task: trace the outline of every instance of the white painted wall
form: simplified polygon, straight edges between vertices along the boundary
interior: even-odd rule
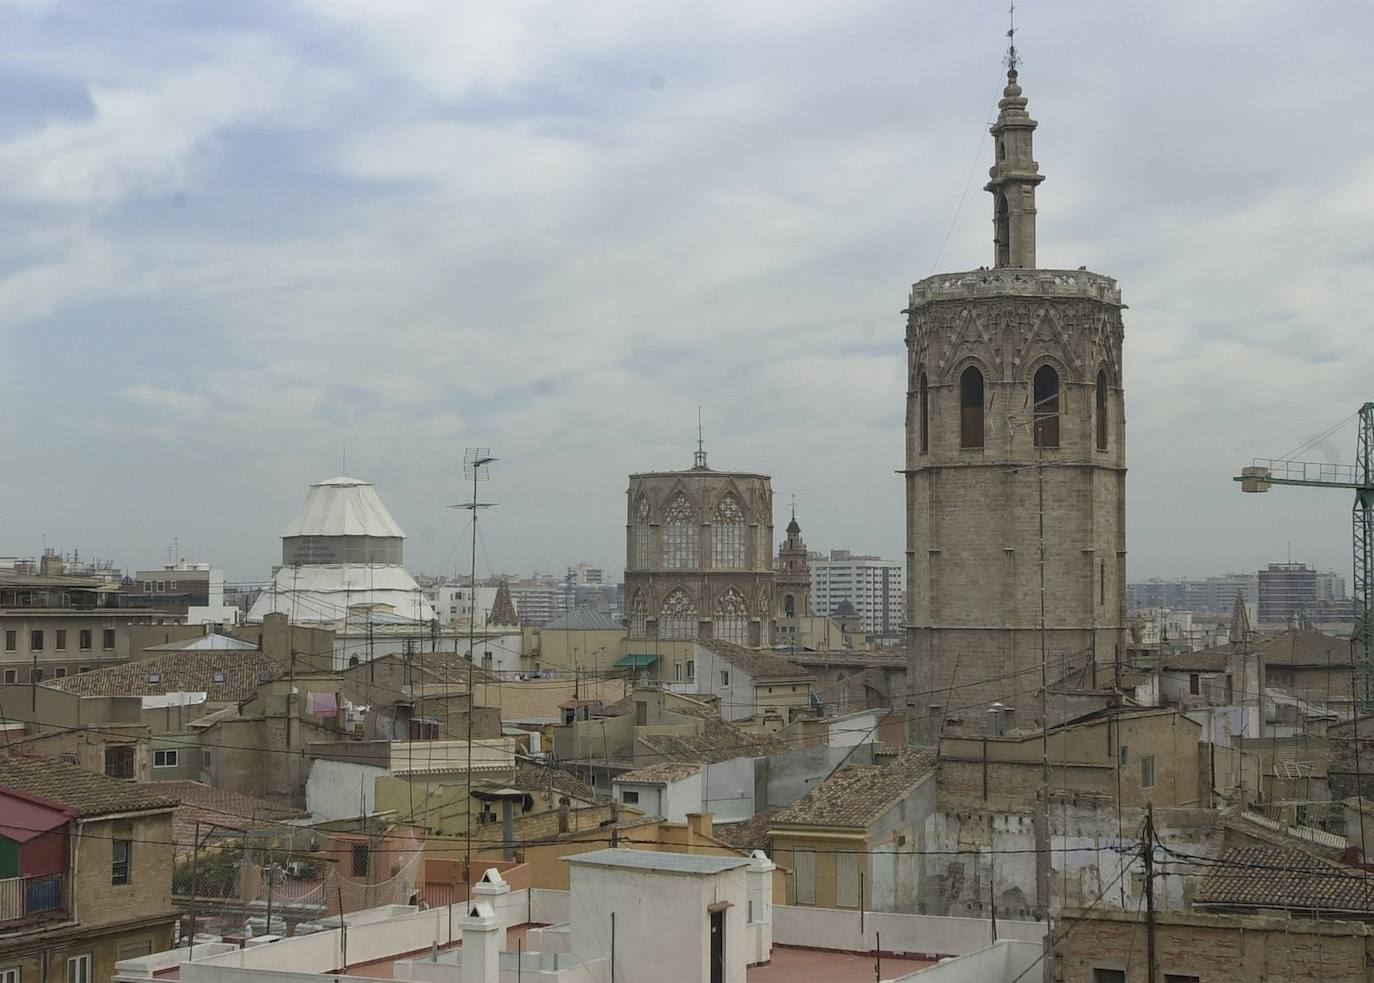
[[[313,761],[306,787],[306,807],[312,817],[321,820],[353,819],[361,814],[371,814],[375,808],[375,779],[390,774],[386,769],[354,763],[339,762],[321,758]]]
[[[880,720],[884,719],[890,711],[876,709],[849,714],[832,719],[829,728],[829,743],[831,747],[852,747],[860,744],[873,742],[876,738],[876,729]]]
[[[744,757],[704,766],[702,774],[705,784],[705,800],[697,809],[713,813],[715,822],[732,822],[745,820],[753,816],[757,810],[755,798],[755,758]]]
[[[663,799],[662,795],[663,787],[655,784],[623,782],[613,779],[613,797],[618,801],[641,811],[647,816],[657,816],[662,815],[666,818],[671,818],[662,812]],[[624,794],[628,790],[632,795],[631,800],[627,801]]]
[[[888,983],[967,983],[972,980],[981,983],[1010,983],[1031,977],[1030,969],[1040,960],[1044,948],[1041,943],[1002,939],[991,946],[888,981]]]
[[[865,913],[862,932],[858,911],[802,906],[775,905],[772,910],[774,945],[790,945],[864,952],[875,949],[880,933],[883,951],[938,956],[967,954],[992,943],[990,920],[876,912]],[[1038,942],[1045,934],[1045,924],[1038,922],[1008,921],[998,918],[998,937]]]
[[[576,864],[573,868],[570,894],[573,955],[580,961],[589,964],[610,957],[610,915],[616,914],[616,978],[628,980],[671,980],[675,983],[705,983],[709,978],[709,905],[723,900],[733,905],[726,910],[726,983],[745,983],[748,948],[746,921],[748,894],[744,867],[708,876],[690,875]]]
[[[673,822],[685,822],[688,813],[704,811],[703,784],[703,773],[699,772],[682,779],[664,784],[652,783],[641,783],[613,780],[614,797],[624,803],[624,791],[638,793],[638,802],[627,803],[650,816],[657,815]]]
[[[750,718],[754,713],[754,682],[751,676],[720,657],[714,651],[699,645],[693,645],[695,678],[690,685],[695,687],[689,691],[704,695],[713,695],[719,698],[721,715],[724,719],[732,721]]]

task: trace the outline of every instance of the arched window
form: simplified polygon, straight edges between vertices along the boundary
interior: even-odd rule
[[[1108,446],[1108,386],[1106,372],[1103,370],[1098,373],[1096,384],[1096,445],[1099,450],[1106,450]]]
[[[714,567],[718,569],[741,569],[745,567],[745,517],[738,501],[733,495],[728,495],[720,501],[716,511],[713,527],[713,547]]]
[[[717,598],[713,615],[713,636],[718,639],[742,645],[746,644],[748,631],[748,616],[746,604],[742,594],[734,588],[729,588]]]
[[[783,603],[784,615],[787,619],[796,617],[796,612],[795,597],[791,594],[784,595],[784,605]]]
[[[998,193],[995,200],[995,244],[996,266],[1002,267],[1010,265],[1010,236],[1008,203],[1004,194]]]
[[[984,444],[984,382],[982,373],[975,367],[971,366],[964,370],[960,378],[960,445],[964,448],[982,448]]]
[[[647,499],[641,495],[636,504],[633,528],[633,560],[635,569],[644,570],[650,568],[650,540],[651,534],[649,505]]]
[[[920,374],[918,388],[919,414],[920,454],[927,454],[929,450],[929,393],[926,373],[923,369]]]
[[[695,513],[685,495],[679,493],[669,505],[663,527],[664,568],[673,569],[695,569],[699,564],[699,544],[700,526]]]
[[[632,599],[629,610],[629,637],[642,638],[647,637],[647,603],[642,590],[637,590]]]
[[[1051,365],[1043,365],[1036,371],[1033,381],[1033,407],[1035,442],[1037,447],[1058,448],[1059,442],[1060,383],[1057,371]]]
[[[697,614],[694,603],[685,591],[679,588],[671,591],[665,599],[660,611],[658,622],[658,637],[665,639],[691,639],[697,636]]]

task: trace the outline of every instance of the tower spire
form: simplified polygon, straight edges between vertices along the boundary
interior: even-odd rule
[[[1036,218],[1035,187],[1044,180],[1033,157],[1032,136],[1037,124],[1026,111],[1027,101],[1018,82],[1019,55],[1015,43],[1014,1],[1009,10],[1008,46],[1004,62],[1007,68],[1007,83],[999,104],[999,115],[990,130],[995,142],[995,158],[985,190],[994,195],[994,225],[995,267],[1034,268],[1036,264],[1035,222]]]

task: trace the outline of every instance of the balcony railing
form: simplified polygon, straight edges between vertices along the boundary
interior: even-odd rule
[[[68,879],[66,874],[49,874],[35,876],[0,879],[0,925],[44,917],[60,916],[68,910]]]

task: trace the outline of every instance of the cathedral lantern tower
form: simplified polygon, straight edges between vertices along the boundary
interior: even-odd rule
[[[1036,266],[1036,191],[1043,178],[1033,157],[1035,123],[1028,112],[1013,52],[993,136],[994,160],[986,190],[993,194],[994,266],[929,277],[913,285],[907,310],[908,384],[906,428],[909,702],[914,733],[928,735],[948,726],[979,730],[994,700],[1011,708],[1020,727],[1038,724],[1042,651],[1051,691],[1112,687],[1125,642],[1125,434],[1122,377],[1122,304],[1115,280],[1086,270],[1043,269]]]

